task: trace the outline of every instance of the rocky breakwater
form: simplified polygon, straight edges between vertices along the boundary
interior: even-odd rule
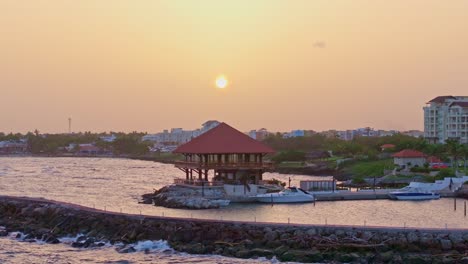
[[[226,205],[230,202],[225,199],[226,194],[224,188],[216,187],[206,187],[202,188],[198,187],[188,187],[176,185],[169,185],[157,190],[154,193],[142,195],[143,203],[152,204],[165,207],[172,208],[197,209],[207,209],[218,208]]]
[[[242,258],[266,257],[271,258],[275,256],[281,261],[353,263],[468,263],[466,255],[468,248],[468,230],[422,230],[379,228],[364,228],[256,223],[249,223],[156,217],[105,212],[79,206],[48,201],[23,198],[0,197],[0,226],[4,226],[0,233],[4,235],[13,231],[19,231],[32,238],[40,238],[49,243],[58,243],[58,237],[82,235],[72,246],[87,247],[101,246],[95,241],[104,241],[111,244],[123,244],[118,250],[123,253],[136,251],[132,247],[132,243],[145,240],[166,240],[173,249],[194,254],[214,254]]]

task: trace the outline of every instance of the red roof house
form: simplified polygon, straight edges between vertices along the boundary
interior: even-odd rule
[[[392,157],[403,158],[415,158],[426,157],[426,155],[425,154],[421,152],[416,150],[406,149],[392,155]]]
[[[416,166],[423,167],[426,162],[426,155],[423,153],[419,151],[410,149],[406,149],[391,155],[394,159],[394,164],[398,165],[402,167],[411,167]]]
[[[201,135],[182,145],[172,152],[174,153],[207,154],[225,154],[229,153],[234,154],[261,154],[274,153],[275,151],[271,148],[237,130],[225,123],[221,123],[216,127]]]
[[[380,146],[381,150],[383,151],[389,149],[394,149],[396,146],[393,144],[384,144]]]
[[[272,168],[272,163],[264,161],[264,156],[275,152],[273,149],[224,123],[222,123],[207,132],[178,147],[178,148],[172,152],[184,155],[185,160],[176,162],[175,166],[185,172],[186,178],[183,184],[200,184],[201,182],[208,183],[208,172],[213,169],[215,182],[234,182],[242,180],[244,184],[247,182],[258,184],[262,179],[262,175],[264,171]],[[194,180],[193,173],[198,173],[198,180]],[[176,183],[180,183],[180,179],[178,179]]]

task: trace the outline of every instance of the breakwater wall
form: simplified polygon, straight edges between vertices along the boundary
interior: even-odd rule
[[[90,245],[87,241],[107,240],[112,243],[121,242],[129,244],[141,240],[167,240],[175,250],[197,254],[216,254],[241,258],[264,257],[276,257],[281,261],[324,262],[328,261],[366,263],[375,262],[418,263],[443,261],[444,263],[468,261],[465,254],[468,249],[468,230],[408,229],[394,228],[337,226],[329,226],[259,223],[172,218],[106,212],[76,205],[38,199],[0,196],[0,226],[6,227],[7,232],[20,231],[32,238],[42,239],[47,242],[56,243],[58,237],[70,235],[84,234],[85,237],[73,245],[84,248]],[[122,252],[132,252],[131,247]]]

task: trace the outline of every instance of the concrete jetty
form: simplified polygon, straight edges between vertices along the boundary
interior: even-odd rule
[[[370,190],[350,191],[346,191],[324,192],[315,192],[313,193],[317,201],[329,201],[350,200],[365,200],[386,199],[390,199],[389,193],[396,190],[392,189],[379,189],[377,190]]]
[[[81,206],[42,199],[10,197],[0,196],[0,226],[4,226],[0,235],[15,231],[24,232],[29,240],[39,239],[48,243],[59,243],[57,237],[83,234],[83,238],[72,244],[77,247],[92,247],[100,246],[92,241],[106,240],[113,244],[127,244],[118,252],[126,253],[135,251],[128,244],[143,240],[154,240],[165,239],[175,250],[196,254],[216,254],[238,258],[275,257],[282,261],[352,263],[464,263],[468,260],[464,255],[468,250],[468,229],[442,229],[338,226],[324,225],[308,225],[228,221],[175,218],[107,212]]]

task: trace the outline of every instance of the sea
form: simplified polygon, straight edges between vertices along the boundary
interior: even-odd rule
[[[380,200],[319,202],[306,204],[232,204],[225,208],[204,210],[171,209],[139,203],[142,194],[149,193],[173,182],[174,178],[184,177],[183,173],[170,164],[147,161],[113,158],[67,158],[45,157],[0,157],[0,195],[35,197],[78,204],[84,206],[110,211],[137,214],[191,218],[283,223],[365,226],[433,228],[468,228],[468,220],[463,212],[464,200],[447,198],[427,201],[402,201]],[[115,246],[109,245],[96,249],[77,249],[69,245],[74,238],[61,237],[62,243],[54,245],[39,242],[26,242],[11,233],[9,237],[0,238],[0,263],[277,263],[276,259],[260,259],[242,260],[211,255],[193,255],[177,252],[171,249],[165,241],[141,241],[134,247],[138,249],[135,253],[118,253]],[[301,175],[287,175],[275,173],[265,173],[264,178],[269,179],[274,178],[287,182],[291,179],[291,185],[299,185],[299,181],[320,177]],[[459,210],[454,210],[455,202]]]

